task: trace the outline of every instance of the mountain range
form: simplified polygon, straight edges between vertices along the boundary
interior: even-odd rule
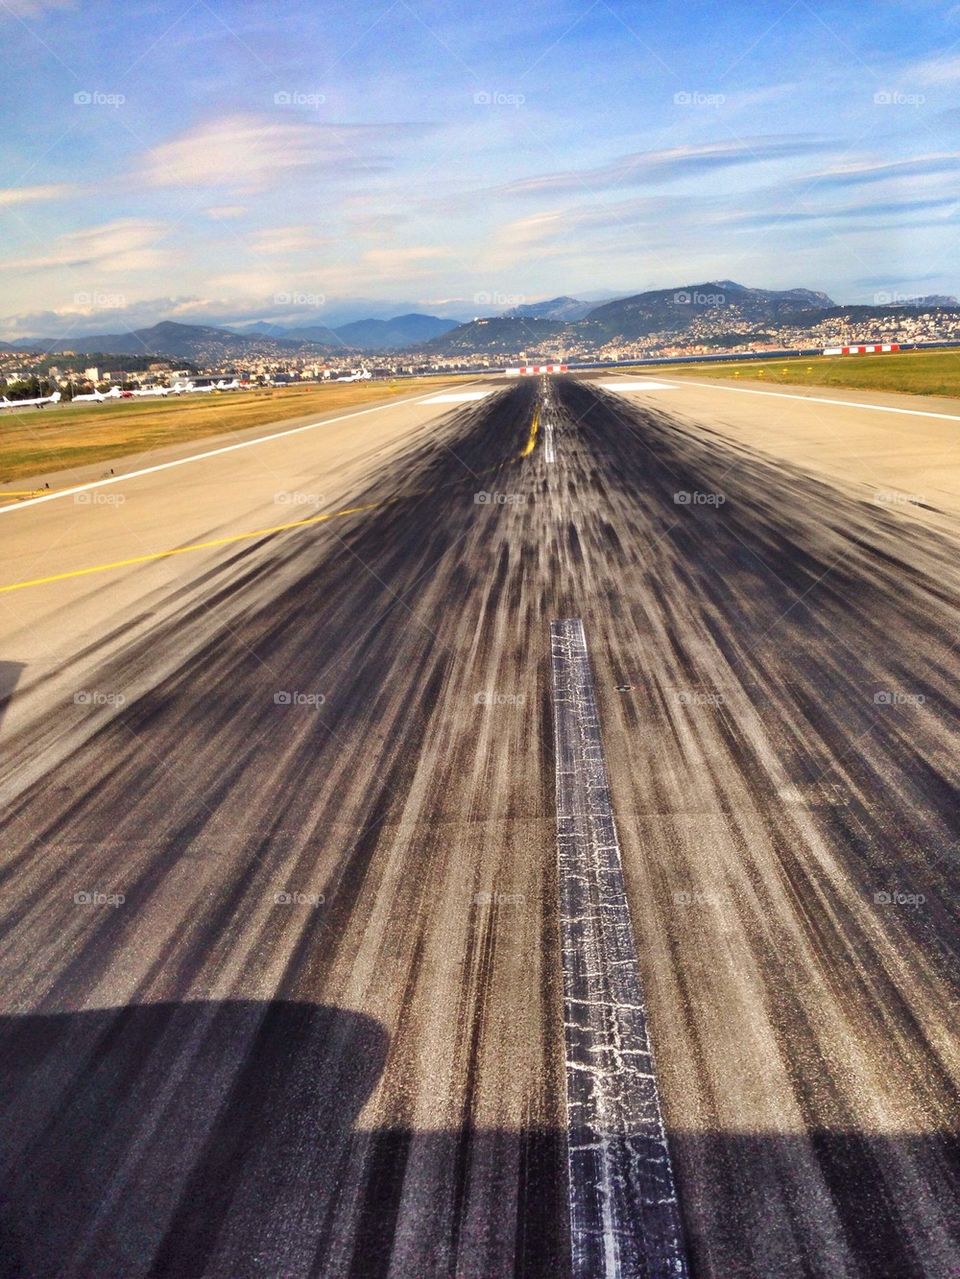
[[[575,346],[582,350],[614,341],[628,342],[657,333],[679,338],[706,315],[715,327],[729,317],[732,334],[743,334],[742,324],[811,326],[824,319],[843,316],[855,322],[896,312],[908,313],[920,307],[959,313],[957,299],[943,296],[885,301],[874,305],[838,306],[827,294],[801,288],[778,291],[750,288],[726,279],[672,289],[652,290],[596,304],[565,296],[515,306],[500,316],[480,317],[465,323],[415,311],[390,318],[369,318],[331,327],[320,325],[286,327],[263,321],[231,328],[166,321],[127,333],[50,338],[26,338],[0,344],[0,350],[82,354],[151,355],[201,361],[226,361],[258,355],[291,355],[298,352],[322,358],[335,353],[351,354],[407,350],[449,355],[512,354],[550,342],[559,347]]]
[[[573,322],[582,319],[593,309],[596,304],[566,296],[562,296],[540,302],[518,305],[505,312],[506,318],[539,318]]]
[[[151,355],[189,359],[232,359],[263,353],[292,354],[299,350],[323,356],[335,351],[358,352],[420,346],[457,326],[457,321],[412,313],[388,320],[370,319],[331,328],[320,325],[292,329],[260,321],[243,329],[163,321],[155,325],[119,334],[100,334],[54,338],[42,337],[19,339],[11,343],[0,343],[0,350],[53,353]]]
[[[414,312],[387,318],[367,318],[331,327],[322,325],[288,327],[262,322],[242,328],[234,327],[230,331],[240,336],[270,337],[281,341],[316,342],[322,345],[367,350],[401,349],[431,340],[456,327],[460,321]]]

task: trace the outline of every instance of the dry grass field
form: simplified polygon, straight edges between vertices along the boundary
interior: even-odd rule
[[[306,416],[438,390],[464,378],[426,378],[283,387],[244,392],[230,392],[155,401],[138,400],[37,409],[0,411],[0,484],[110,460],[176,444]]]

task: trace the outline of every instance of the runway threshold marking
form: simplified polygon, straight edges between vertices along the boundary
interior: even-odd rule
[[[620,1279],[629,1275],[655,1279],[689,1279],[677,1196],[662,1117],[603,748],[595,692],[582,619],[572,618],[550,623],[556,753],[557,831],[564,996],[570,1228],[574,1279]]]
[[[0,586],[0,594],[6,593],[136,565],[219,547],[325,522],[335,519],[374,510],[381,504],[376,503],[341,510],[292,522],[137,556],[125,559]]]

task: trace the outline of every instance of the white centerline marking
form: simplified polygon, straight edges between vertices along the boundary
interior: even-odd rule
[[[573,1279],[689,1279],[679,1208],[664,1129],[602,743],[598,712],[582,620],[577,618],[551,622],[557,798],[557,824],[564,1001],[571,1250]]]
[[[398,400],[392,400],[363,409],[246,440],[222,446],[195,454],[59,490],[7,506],[0,507],[0,516],[73,495],[82,492],[124,482],[151,474],[259,445],[338,423],[349,419],[405,404],[439,402],[433,396],[413,396]]]
[[[544,428],[544,456],[546,464],[554,464],[556,460],[554,441],[554,428],[552,422],[547,422]]]

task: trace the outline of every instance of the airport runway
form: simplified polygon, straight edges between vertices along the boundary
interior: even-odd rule
[[[950,1279],[960,1273],[960,1105],[957,780],[957,531],[926,526],[714,430],[707,407],[673,409],[667,396],[612,396],[587,380],[561,379],[538,414],[539,383],[513,383],[474,403],[389,410],[331,434],[299,435],[258,449],[116,485],[122,506],[58,500],[1,517],[3,585],[74,574],[0,596],[6,686],[0,841],[0,1277],[26,1279],[190,1276],[348,1279],[561,1279],[570,1273],[550,622],[583,618],[665,1119],[694,1279]],[[283,519],[335,516],[277,533],[275,490],[324,496]],[[81,576],[85,568],[221,539],[221,545]]]

